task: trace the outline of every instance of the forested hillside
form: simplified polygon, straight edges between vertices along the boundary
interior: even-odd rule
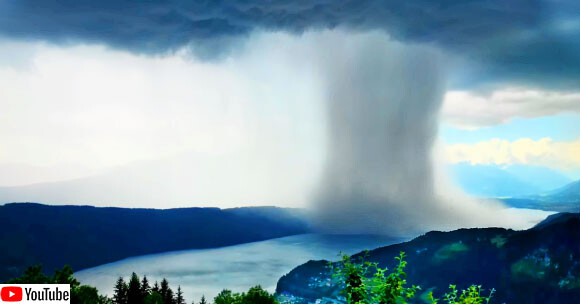
[[[189,208],[158,210],[152,209],[99,208],[87,206],[52,206],[29,203],[16,203],[0,206],[0,281],[12,277],[19,276],[28,265],[42,264],[45,271],[50,274],[57,268],[68,265],[77,270],[102,264],[133,256],[177,250],[219,247],[309,232],[300,210],[268,207],[225,209],[211,208]]]

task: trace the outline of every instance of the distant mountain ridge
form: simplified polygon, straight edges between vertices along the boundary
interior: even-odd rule
[[[499,228],[471,229],[464,229],[448,232],[430,232],[411,241],[375,249],[369,252],[367,260],[392,269],[396,262],[393,258],[403,251],[407,254],[408,267],[406,269],[408,282],[422,286],[424,293],[433,290],[435,294],[442,295],[448,288],[448,284],[457,284],[458,288],[464,288],[472,284],[480,284],[487,289],[495,288],[497,290],[491,303],[540,303],[545,304],[580,303],[580,214],[565,213],[552,216],[533,228],[525,231],[516,231]],[[339,295],[339,290],[330,278],[327,261],[309,261],[282,277],[277,284],[277,293],[292,299],[292,303],[316,302],[325,298],[334,299]],[[415,303],[423,303],[419,298]]]
[[[50,273],[66,264],[70,265],[76,270],[95,266],[133,256],[178,250],[208,248],[239,244],[310,232],[301,210],[272,207],[253,207],[229,209],[209,208],[150,209],[102,208],[87,206],[52,206],[33,203],[12,203],[0,206],[0,282],[12,277],[18,277],[27,266],[41,264],[46,272]]]
[[[576,181],[568,184],[562,187],[549,192],[545,197],[550,200],[555,201],[580,201],[580,180]]]
[[[504,167],[496,165],[473,165],[466,163],[459,163],[450,167],[451,176],[460,187],[468,193],[475,196],[497,198],[503,201],[509,206],[517,208],[524,208],[563,212],[580,212],[580,180],[574,181],[554,170],[548,168],[533,166],[513,165]]]
[[[503,199],[508,205],[519,208],[528,208],[562,212],[576,212],[580,211],[580,180],[578,180],[556,189],[542,194],[530,195],[512,198]]]
[[[211,202],[232,203],[252,201],[263,202],[275,201],[291,207],[293,201],[306,199],[299,196],[282,202],[285,198],[264,194],[263,187],[272,178],[266,165],[260,170],[252,172],[258,173],[263,182],[253,183],[242,182],[238,188],[222,189],[213,185],[225,177],[232,183],[239,180],[244,181],[244,175],[255,168],[227,173],[227,177],[201,174],[200,172],[217,172],[220,166],[234,167],[235,162],[227,158],[220,158],[203,161],[193,161],[186,157],[182,157],[170,162],[160,161],[143,161],[113,169],[90,176],[53,182],[46,182],[15,186],[0,186],[0,202],[29,201],[41,201],[56,205],[84,203],[97,206],[107,206],[113,204],[120,207],[132,207],[128,202],[137,203],[141,206],[158,206],[158,202],[186,202],[190,200],[197,202]],[[546,167],[523,165],[474,165],[464,162],[447,167],[451,177],[459,187],[469,194],[480,197],[511,198],[544,193],[572,182],[570,178],[555,170]],[[312,184],[288,180],[289,184],[282,189],[284,193],[294,193]],[[171,180],[190,181],[183,186]],[[299,168],[301,164],[290,164],[291,168]],[[228,193],[229,198],[221,197],[224,190]],[[182,168],[183,163],[187,163],[187,169]]]
[[[509,166],[489,165],[472,165],[468,163],[459,163],[449,167],[451,177],[463,190],[472,195],[484,197],[517,197],[527,195],[532,195],[549,191],[555,189],[572,181],[571,179],[554,170],[548,168],[533,166],[513,165]]]

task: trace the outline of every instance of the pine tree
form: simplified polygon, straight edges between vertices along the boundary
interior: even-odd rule
[[[154,285],[151,289],[151,292],[159,293],[160,295],[160,289],[159,285],[157,281],[155,281]]]
[[[173,292],[169,286],[169,285],[168,281],[164,278],[161,282],[160,293],[162,297],[165,304],[173,304],[174,302],[174,296]]]
[[[53,280],[55,284],[70,284],[71,289],[73,289],[80,286],[80,282],[73,277],[73,272],[72,268],[68,265],[65,265],[62,270],[56,270],[54,276],[53,275]]]
[[[169,287],[168,281],[164,278],[163,279],[161,282],[159,292],[165,301],[167,298],[168,291]]]
[[[207,302],[204,295],[203,294],[199,303],[200,304],[207,304]]]
[[[174,294],[171,288],[169,288],[167,294],[167,298],[163,301],[165,301],[165,304],[174,304],[176,303]]]
[[[115,304],[128,304],[128,287],[126,283],[124,281],[122,277],[119,277],[115,286],[113,299]]]
[[[185,300],[183,296],[182,290],[181,289],[179,285],[178,287],[175,302],[177,304],[186,304]]]
[[[151,292],[151,288],[149,284],[149,282],[146,276],[144,276],[142,281],[141,284],[141,290],[142,298],[144,298],[148,296]]]
[[[128,304],[141,304],[143,301],[140,281],[138,276],[133,272],[130,280],[128,286]]]

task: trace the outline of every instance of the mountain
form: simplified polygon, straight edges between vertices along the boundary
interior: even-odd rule
[[[450,174],[454,180],[464,191],[475,196],[499,198],[509,206],[517,208],[525,208],[561,212],[580,212],[580,181],[571,182],[569,178],[554,170],[544,167],[521,165],[500,166],[494,165],[473,165],[466,163],[460,163],[450,167]]]
[[[568,212],[576,212],[580,211],[580,180],[579,180],[543,194],[531,195],[513,198],[509,198],[502,200],[512,207],[538,209],[551,211]]]
[[[547,168],[535,166],[513,165],[509,166],[487,165],[473,165],[466,163],[460,163],[450,167],[449,171],[451,176],[454,180],[463,190],[472,195],[484,197],[513,197],[541,193],[560,187],[570,182],[569,178],[554,170]]]
[[[75,205],[79,204],[106,207],[110,206],[127,207],[138,206],[148,208],[159,208],[161,202],[166,209],[180,207],[187,203],[193,206],[215,205],[226,206],[248,206],[265,205],[274,202],[279,206],[295,206],[297,202],[303,202],[309,200],[309,189],[317,182],[318,170],[315,161],[305,161],[303,157],[289,153],[279,153],[274,160],[267,150],[242,149],[243,151],[232,151],[211,155],[187,153],[161,159],[137,161],[98,172],[78,178],[5,187],[0,187],[0,203],[21,202],[42,202],[54,205]],[[0,175],[9,180],[13,169],[7,173],[0,171]],[[271,178],[280,172],[284,172],[284,178]]]
[[[559,213],[548,216],[547,218],[533,227],[534,230],[542,229],[544,228],[555,224],[567,222],[567,221],[572,220],[578,217],[578,213],[561,212],[563,213]]]
[[[548,201],[574,202],[580,202],[580,180],[576,181],[568,184],[562,187],[555,190],[551,191],[546,195],[542,195],[542,199]]]
[[[9,277],[18,277],[27,266],[41,264],[46,272],[50,273],[66,264],[70,265],[76,270],[99,265],[134,256],[177,250],[218,247],[263,240],[308,232],[309,230],[301,210],[272,207],[254,207],[229,209],[207,208],[153,209],[100,208],[88,206],[53,206],[30,203],[13,203],[0,206],[0,283]]]
[[[472,284],[481,285],[488,289],[495,288],[496,292],[492,303],[580,303],[580,214],[566,214],[554,215],[530,230],[516,231],[497,228],[473,229],[464,229],[448,232],[430,232],[411,241],[371,250],[366,260],[379,263],[380,267],[392,269],[395,265],[394,257],[402,251],[406,252],[408,264],[406,269],[408,282],[422,286],[423,293],[432,290],[437,296],[442,296],[448,289],[449,284],[456,284],[460,289]],[[314,302],[324,298],[336,299],[340,291],[332,282],[326,261],[310,261],[292,270],[278,281],[276,292],[296,303]],[[362,252],[354,257],[358,259]]]

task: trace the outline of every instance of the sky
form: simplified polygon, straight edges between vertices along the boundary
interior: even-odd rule
[[[580,5],[571,0],[545,1],[531,0],[471,2],[457,1],[334,1],[314,0],[292,4],[284,1],[214,1],[195,3],[174,0],[161,2],[103,0],[97,1],[3,0],[0,7],[0,201],[31,201],[143,207],[204,206],[228,207],[250,205],[304,206],[317,197],[320,183],[326,184],[329,164],[334,157],[336,123],[328,113],[329,103],[329,84],[335,70],[370,83],[376,73],[357,74],[359,65],[372,71],[374,64],[338,65],[342,62],[357,62],[359,53],[371,54],[367,58],[403,58],[408,66],[401,67],[385,61],[384,68],[401,69],[384,76],[390,90],[398,75],[406,75],[406,83],[427,86],[433,83],[418,76],[431,63],[417,59],[434,56],[438,65],[430,75],[437,80],[428,116],[416,115],[408,119],[435,119],[432,129],[436,163],[452,164],[539,166],[555,170],[572,179],[580,179],[580,15]],[[386,112],[408,108],[404,101],[397,107],[380,108]],[[393,139],[416,134],[401,128]],[[411,60],[398,53],[407,48],[417,57]],[[354,128],[342,132],[372,132]],[[384,50],[379,55],[368,50]],[[346,102],[341,107],[357,106]]]

